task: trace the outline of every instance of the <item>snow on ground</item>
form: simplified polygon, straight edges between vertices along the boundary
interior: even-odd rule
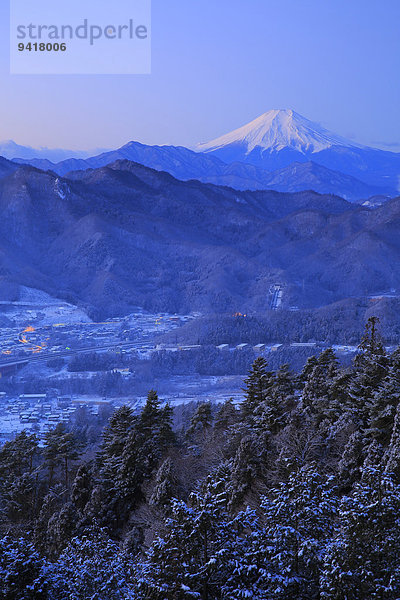
[[[92,322],[86,313],[77,307],[62,300],[51,296],[45,292],[24,286],[20,286],[19,300],[8,305],[5,311],[5,315],[10,319],[14,320],[17,326],[20,324],[33,323],[37,326],[52,325],[60,323],[88,323]]]
[[[22,423],[20,420],[19,415],[2,415],[0,418],[0,443],[5,440],[10,439],[15,435],[19,433],[24,430],[31,430],[34,424],[30,423]]]
[[[19,303],[28,303],[38,305],[47,305],[58,304],[64,302],[60,300],[51,296],[45,292],[37,289],[24,286],[20,286],[19,295]]]

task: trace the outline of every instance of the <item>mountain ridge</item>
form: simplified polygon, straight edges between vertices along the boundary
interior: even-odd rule
[[[49,148],[43,147],[39,148],[35,148],[18,144],[12,140],[2,140],[0,143],[0,155],[9,160],[16,158],[29,160],[32,159],[53,160],[51,161],[59,162],[68,158],[87,158],[93,155],[93,152],[99,152],[99,149],[90,151],[71,150],[58,148]]]
[[[363,200],[372,196],[388,196],[395,195],[395,191],[386,186],[369,185],[351,176],[342,174],[320,165],[319,177],[315,176],[312,181],[304,181],[304,166],[302,175],[297,176],[289,171],[287,183],[283,180],[281,170],[270,172],[250,164],[239,162],[227,164],[215,156],[194,152],[184,147],[166,146],[149,146],[132,141],[119,149],[87,159],[70,159],[57,164],[38,159],[28,160],[14,160],[18,164],[30,164],[44,170],[50,170],[64,177],[72,171],[99,168],[116,161],[126,159],[143,164],[148,167],[167,172],[179,179],[184,180],[196,179],[202,182],[231,187],[240,190],[266,190],[275,188],[279,191],[300,191],[312,188],[315,192],[338,194],[351,201]]]
[[[272,191],[241,191],[194,181],[183,182],[168,174],[125,160],[101,168],[74,173],[65,178],[24,165],[0,180],[0,286],[24,285],[34,287],[105,315],[123,314],[138,306],[154,311],[185,312],[240,312],[269,310],[269,290],[275,283],[283,286],[283,307],[297,306],[312,308],[350,297],[371,294],[383,289],[400,288],[400,275],[391,267],[400,260],[400,246],[396,229],[400,216],[400,197],[375,210],[352,204],[338,197],[311,192],[283,193]]]
[[[268,111],[253,121],[211,142],[197,146],[196,152],[182,146],[150,146],[132,141],[119,148],[86,158],[71,158],[57,162],[41,158],[13,158],[17,164],[31,164],[43,170],[50,170],[62,176],[73,171],[99,168],[119,160],[130,160],[161,171],[166,171],[182,181],[194,179],[207,183],[226,186],[241,190],[277,189],[281,191],[299,191],[311,188],[320,193],[333,193],[354,202],[365,201],[372,197],[395,197],[400,189],[400,154],[371,148],[345,139],[289,109]]]

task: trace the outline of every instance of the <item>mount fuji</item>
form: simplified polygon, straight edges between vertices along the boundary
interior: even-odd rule
[[[361,145],[329,131],[290,109],[283,110],[270,110],[249,123],[231,132],[209,142],[197,144],[195,151],[215,156],[227,163],[239,162],[251,164],[268,171],[285,168],[294,163],[303,163],[311,161],[327,168],[354,177],[367,184],[400,190],[400,153],[388,152]]]
[[[218,150],[226,150],[233,146],[240,146],[247,156],[254,151],[261,151],[278,152],[289,148],[304,154],[319,152],[333,146],[362,147],[321,127],[292,110],[270,110],[251,122],[239,128],[208,143],[198,145],[197,150],[204,152],[214,152]]]

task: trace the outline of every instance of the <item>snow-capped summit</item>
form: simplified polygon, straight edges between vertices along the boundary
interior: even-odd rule
[[[229,133],[207,143],[198,144],[195,149],[197,152],[210,154],[227,163],[239,162],[248,163],[269,171],[284,168],[295,162],[304,162],[311,161],[318,162],[328,168],[341,171],[353,176],[358,176],[353,172],[359,170],[358,164],[365,162],[365,154],[373,150],[349,140],[330,131],[290,109],[270,110],[251,122]],[[356,169],[352,169],[355,162]],[[359,153],[363,154],[360,160]]]
[[[316,153],[334,146],[356,147],[360,148],[361,146],[325,129],[318,124],[311,121],[290,109],[283,109],[279,110],[270,110],[251,122],[229,133],[207,143],[201,143],[195,148],[199,152],[213,152],[239,145],[246,155],[256,150],[274,152],[279,152],[285,149],[290,149],[303,154]]]

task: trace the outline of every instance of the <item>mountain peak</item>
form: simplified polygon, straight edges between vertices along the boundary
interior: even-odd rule
[[[231,146],[242,146],[246,154],[250,154],[253,150],[258,149],[262,151],[279,152],[287,147],[303,154],[315,153],[333,146],[362,147],[334,133],[327,130],[320,125],[309,120],[291,109],[275,109],[268,111],[249,123],[229,133],[207,143],[199,144],[195,149],[200,152],[211,152]]]

